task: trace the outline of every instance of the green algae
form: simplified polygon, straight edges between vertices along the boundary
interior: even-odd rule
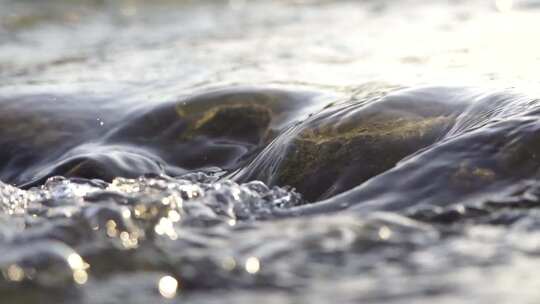
[[[441,131],[453,120],[447,116],[425,117],[388,117],[384,119],[378,114],[369,119],[362,121],[353,120],[340,127],[331,124],[303,130],[291,143],[286,157],[280,166],[277,179],[278,184],[291,185],[311,200],[329,196],[360,184],[372,177],[389,169],[402,159],[407,156],[432,143],[441,135]]]
[[[223,137],[233,139],[243,139],[258,145],[266,137],[269,131],[268,128],[272,118],[272,114],[271,110],[263,106],[255,104],[232,104],[234,105],[218,106],[210,109],[194,117],[187,115],[182,116],[188,120],[188,128],[180,135],[180,140],[192,140],[195,136]]]
[[[221,138],[258,145],[265,144],[271,140],[284,128],[288,127],[292,121],[302,119],[302,116],[321,109],[324,104],[316,99],[320,92],[304,91],[289,91],[285,89],[272,88],[236,87],[237,88],[219,89],[178,102],[174,108],[179,118],[185,121],[186,128],[178,137],[179,141],[190,141],[198,137],[215,138]]]

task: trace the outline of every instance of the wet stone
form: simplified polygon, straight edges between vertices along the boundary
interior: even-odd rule
[[[165,166],[164,172],[172,175],[184,173],[182,170],[202,169],[213,166],[225,169],[236,169],[250,159],[286,127],[295,121],[299,120],[334,99],[329,97],[323,98],[325,94],[315,91],[290,90],[277,88],[233,87],[213,90],[187,97],[173,103],[166,103],[144,111],[138,116],[121,125],[106,137],[109,142],[124,142],[154,151]]]
[[[138,106],[131,100],[118,100],[113,102],[107,99],[81,100],[69,94],[32,94],[0,98],[0,112],[5,114],[1,124],[7,126],[0,131],[1,141],[7,148],[0,151],[0,176],[2,180],[26,188],[43,183],[46,178],[56,175],[69,177],[96,178],[110,182],[115,176],[135,178],[144,174],[158,174],[179,175],[195,169],[202,170],[214,166],[224,169],[236,169],[250,159],[285,128],[334,100],[335,96],[314,90],[295,90],[284,88],[231,87],[211,90],[200,93],[196,92],[187,97],[180,97],[176,100]]]
[[[369,93],[364,98],[331,106],[307,119],[297,126],[289,133],[284,133],[276,145],[270,145],[260,154],[277,160],[266,167],[248,168],[239,174],[236,178],[262,179],[275,184],[293,186],[309,200],[314,201],[331,197],[359,185],[373,177],[394,167],[401,160],[438,141],[453,124],[461,106],[444,100],[432,100],[420,92],[416,95],[406,90],[388,95],[383,90],[378,97],[371,97]],[[265,178],[264,173],[271,171]]]
[[[540,266],[540,100],[537,95],[538,31],[534,0],[406,1],[289,1],[52,0],[46,1],[0,0],[0,303],[41,303],[46,304],[249,303],[533,303],[540,298],[538,270]],[[447,86],[452,81],[480,87]],[[416,86],[440,83],[445,86]]]

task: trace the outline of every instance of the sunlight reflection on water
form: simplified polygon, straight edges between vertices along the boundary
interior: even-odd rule
[[[126,123],[145,106],[177,101],[196,92],[234,84],[290,85],[331,91],[355,100],[363,100],[363,93],[392,88],[425,84],[476,85],[501,88],[529,86],[538,92],[540,55],[539,1],[509,0],[433,1],[192,1],[94,1],[64,2],[57,0],[49,6],[37,1],[0,1],[0,97],[6,102],[29,95],[40,97],[28,109],[38,109],[45,104],[41,97],[63,95],[74,104],[84,105],[88,96],[103,98],[105,106],[118,103]],[[533,274],[539,262],[526,254],[538,254],[538,237],[521,230],[527,223],[537,230],[534,211],[524,217],[521,210],[505,210],[499,218],[482,220],[522,221],[518,227],[496,226],[497,235],[467,235],[468,223],[457,226],[456,239],[446,240],[436,226],[396,215],[393,220],[368,219],[362,214],[329,215],[321,218],[308,217],[279,221],[258,221],[253,215],[264,214],[267,201],[297,204],[291,189],[266,189],[263,183],[248,185],[170,181],[117,179],[103,188],[68,181],[48,191],[23,192],[9,185],[0,185],[5,194],[0,198],[7,211],[0,218],[0,233],[8,248],[19,242],[32,244],[36,239],[59,239],[78,250],[65,256],[66,270],[58,271],[56,264],[37,264],[48,275],[40,281],[36,279],[36,269],[13,257],[1,261],[3,292],[10,291],[16,283],[24,291],[28,282],[42,284],[62,275],[92,303],[102,303],[96,295],[114,298],[116,294],[131,296],[129,303],[154,303],[144,296],[170,299],[188,294],[205,303],[230,302],[285,302],[276,295],[261,299],[262,292],[278,290],[309,303],[396,298],[411,302],[432,303],[438,295],[458,295],[488,302],[505,294],[513,298],[538,296],[538,277]],[[6,123],[2,129],[26,148],[32,141],[21,138],[29,120],[44,119],[48,128],[54,119],[37,113],[12,124]],[[479,210],[461,205],[452,209],[430,208],[427,215],[447,220],[464,217]],[[108,115],[93,116],[91,128],[106,132],[116,126]],[[55,198],[55,206],[26,204],[29,196],[43,192]],[[169,185],[183,190],[161,196]],[[84,201],[100,192],[106,192],[102,200]],[[152,117],[134,126],[143,128],[152,121]],[[173,146],[168,141],[152,153]],[[66,134],[66,125],[60,125],[58,134]],[[38,139],[48,129],[40,126]],[[18,292],[12,298],[25,297],[24,292]],[[174,155],[190,152],[184,147]],[[237,291],[218,295],[224,289]],[[42,263],[41,256],[29,255]],[[231,142],[216,141],[223,146]],[[152,135],[149,142],[160,136]]]

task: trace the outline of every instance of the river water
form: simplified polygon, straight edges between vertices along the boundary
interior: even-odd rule
[[[540,104],[537,71],[540,66],[540,2],[532,0],[404,1],[165,1],[20,1],[0,0],[0,28],[0,293],[2,302],[11,303],[433,303],[537,303],[540,298],[536,270],[540,265]]]

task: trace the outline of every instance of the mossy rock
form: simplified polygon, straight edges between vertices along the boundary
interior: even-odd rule
[[[362,183],[370,178],[391,168],[399,161],[405,157],[435,142],[450,121],[449,117],[440,116],[427,118],[392,118],[388,116],[387,120],[374,122],[367,120],[359,122],[354,128],[337,132],[323,128],[319,129],[307,129],[302,132],[292,141],[287,155],[281,165],[277,178],[277,183],[292,186],[305,195],[307,199],[314,200],[329,197],[342,192]]]
[[[0,177],[3,181],[18,185],[31,184],[53,174],[109,179],[117,175],[131,177],[149,173],[166,173],[175,175],[186,170],[217,166],[225,169],[236,168],[247,161],[293,121],[304,119],[310,113],[322,109],[331,99],[321,98],[324,94],[317,91],[297,90],[263,87],[230,87],[197,93],[178,100],[155,103],[140,103],[136,101],[118,100],[114,101],[83,96],[34,94],[11,96],[0,96],[0,138],[4,148],[0,152]]]
[[[319,99],[321,93],[313,91],[297,91],[275,88],[241,87],[220,89],[192,96],[181,101],[176,104],[176,111],[180,118],[185,119],[187,123],[187,129],[180,135],[180,140],[188,140],[198,136],[219,137],[258,144],[269,140],[268,136],[274,135],[295,120],[302,120],[306,115],[316,111],[332,100],[328,99]]]
[[[418,91],[398,90],[387,94],[381,94],[374,98],[369,96],[345,103],[333,105],[306,120],[291,132],[284,134],[265,149],[257,159],[245,169],[237,172],[234,178],[238,180],[260,179],[272,184],[293,186],[309,200],[314,201],[334,196],[361,184],[395,166],[398,162],[436,142],[450,130],[456,118],[466,106],[467,102],[457,102],[453,100],[438,99],[442,95],[428,92],[419,95]],[[264,165],[255,164],[265,158]]]
[[[132,118],[108,136],[107,141],[111,143],[124,142],[151,149],[171,168],[198,169],[211,166],[215,166],[225,169],[235,169],[249,160],[287,126],[296,120],[305,119],[309,113],[322,109],[331,99],[322,98],[322,92],[263,87],[229,87],[191,95],[178,101],[163,103],[143,111],[136,117]]]
[[[180,134],[180,140],[186,141],[191,140],[199,136],[203,136],[211,138],[225,138],[234,141],[249,143],[257,145],[263,143],[267,137],[269,132],[269,126],[273,116],[273,112],[267,107],[257,104],[243,104],[222,105],[218,105],[211,107],[200,113],[187,114],[183,108],[179,110],[181,117],[188,119],[188,125],[185,131]]]
[[[540,99],[506,90],[498,91],[487,91],[479,89],[453,88],[446,90],[439,88],[417,88],[409,92],[418,98],[417,102],[409,104],[409,110],[399,115],[407,120],[392,119],[391,128],[371,128],[368,134],[376,134],[368,139],[361,133],[351,137],[348,132],[338,133],[347,138],[346,144],[348,151],[354,151],[339,157],[341,147],[319,157],[313,150],[324,150],[325,145],[337,145],[318,134],[314,143],[311,129],[304,125],[290,143],[288,151],[300,151],[305,157],[297,156],[293,153],[285,153],[285,159],[275,171],[284,183],[291,181],[303,189],[305,195],[313,195],[312,200],[327,198],[316,203],[286,211],[292,215],[324,213],[350,208],[361,213],[384,211],[414,212],[439,206],[445,208],[455,206],[459,211],[469,206],[475,207],[504,208],[537,205],[538,181],[540,177]],[[377,108],[377,113],[390,113],[401,107],[384,97]],[[323,175],[320,163],[326,162],[325,168],[331,168],[334,179],[326,183],[316,178]],[[439,99],[422,99],[427,91],[436,93]],[[416,146],[417,150],[391,165],[396,160]],[[354,122],[355,113],[341,116],[346,120]],[[327,126],[318,119],[312,123],[314,127]],[[436,100],[447,100],[448,108],[442,104],[436,105]],[[354,180],[349,191],[343,185],[350,180]],[[333,128],[340,124],[338,119],[331,119]],[[375,175],[363,180],[371,168]],[[284,172],[292,163],[297,168]],[[358,143],[370,145],[368,148],[358,147]],[[332,197],[332,193],[337,193],[341,190],[342,194]],[[314,189],[323,195],[311,194]],[[364,153],[360,158],[356,155],[359,151]],[[379,116],[378,121],[389,121]],[[395,97],[403,97],[399,91]],[[427,106],[416,108],[425,102]],[[349,130],[360,130],[356,127]]]

